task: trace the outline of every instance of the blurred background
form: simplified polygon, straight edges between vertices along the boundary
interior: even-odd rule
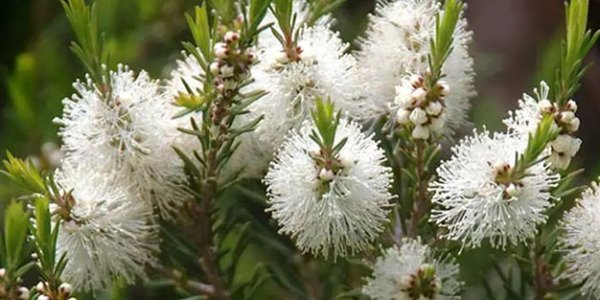
[[[61,99],[73,93],[72,82],[84,74],[82,67],[68,47],[73,36],[58,0],[0,0],[0,151],[9,150],[20,157],[31,157],[43,167],[51,167],[57,159],[57,128],[51,120],[62,112]],[[507,114],[507,110],[516,108],[517,101],[523,92],[530,92],[542,78],[551,81],[558,60],[564,24],[563,0],[466,0],[468,5],[467,18],[474,33],[474,43],[471,50],[476,62],[478,97],[472,101],[471,119],[478,128],[484,125],[493,130],[503,130],[501,121]],[[183,14],[190,11],[199,0],[97,0],[101,28],[106,34],[107,45],[112,49],[114,62],[126,63],[134,69],[144,68],[155,78],[165,77],[171,65],[179,56],[182,48],[179,41],[191,39]],[[586,182],[600,175],[600,116],[600,46],[596,45],[587,59],[595,64],[590,68],[577,98],[582,125],[578,134],[584,143],[575,165],[587,169],[580,180]],[[335,14],[338,21],[336,25],[344,40],[351,42],[364,31],[368,15],[374,8],[375,0],[348,0]],[[591,0],[589,27],[596,30],[600,27],[600,0]],[[0,178],[0,199],[10,199],[16,192],[7,185],[4,178]]]

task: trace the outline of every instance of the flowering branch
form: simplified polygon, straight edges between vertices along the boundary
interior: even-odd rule
[[[439,147],[429,142],[432,130],[439,130],[445,117],[443,111],[445,104],[444,97],[448,95],[449,89],[446,83],[439,81],[444,77],[443,68],[445,62],[452,51],[452,45],[454,41],[454,36],[463,7],[463,2],[454,0],[445,1],[443,16],[438,12],[436,16],[435,29],[435,36],[430,42],[430,52],[428,57],[429,71],[423,76],[414,76],[410,78],[410,93],[402,92],[398,96],[402,99],[404,93],[409,94],[408,100],[398,99],[403,107],[397,112],[397,121],[401,124],[405,124],[409,121],[415,125],[410,142],[406,145],[405,154],[414,169],[414,173],[408,170],[404,173],[413,173],[412,177],[415,185],[414,190],[414,197],[410,218],[405,226],[407,236],[414,238],[418,236],[418,227],[420,222],[428,213],[430,209],[430,195],[428,191],[429,182],[431,178],[430,167],[440,151]],[[405,84],[400,90],[406,89]]]
[[[243,94],[240,89],[250,82],[250,69],[256,58],[250,49],[258,30],[258,25],[267,8],[263,0],[252,1],[250,15],[244,13],[235,19],[230,19],[223,15],[228,8],[220,4],[214,7],[221,13],[218,28],[211,28],[208,19],[206,4],[196,9],[196,19],[188,18],[198,51],[194,47],[188,46],[188,50],[193,53],[206,73],[200,75],[206,79],[203,90],[193,91],[188,88],[188,92],[192,95],[199,93],[202,100],[196,109],[202,112],[202,123],[199,127],[192,117],[192,129],[180,129],[184,132],[197,136],[201,146],[201,151],[194,151],[193,155],[197,163],[179,149],[175,149],[184,162],[189,176],[190,188],[199,192],[197,201],[191,202],[191,217],[197,220],[197,231],[196,244],[199,250],[200,264],[213,290],[212,296],[216,299],[228,299],[230,294],[219,268],[218,256],[214,241],[212,209],[219,196],[220,188],[218,181],[221,176],[221,171],[237,147],[237,138],[242,134],[253,130],[255,125],[260,121],[260,117],[239,128],[233,126],[236,117],[245,112],[245,107],[266,93],[259,91]]]

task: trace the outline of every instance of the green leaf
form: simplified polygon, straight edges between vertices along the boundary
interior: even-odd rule
[[[23,204],[16,202],[12,202],[7,208],[5,212],[4,235],[6,258],[7,267],[11,270],[16,270],[19,266],[25,254],[23,250],[25,243],[29,224],[28,215],[23,208]]]
[[[3,163],[5,170],[0,171],[2,173],[14,182],[24,188],[33,193],[45,194],[46,188],[42,176],[30,160],[26,161],[16,158],[9,152],[7,152],[7,160],[3,160]]]
[[[193,37],[194,41],[196,45],[200,50],[205,61],[212,61],[211,30],[207,12],[207,7],[205,2],[200,7],[196,6],[195,9],[195,16],[193,19],[190,15],[186,14],[186,18]]]
[[[339,123],[340,113],[334,113],[335,110],[333,102],[331,100],[325,101],[320,97],[316,97],[315,100],[316,108],[311,112],[313,121],[318,131],[318,135],[323,144],[320,146],[330,149],[334,148],[335,134],[336,134],[337,126]]]
[[[272,10],[274,15],[277,20],[278,25],[285,37],[291,37],[293,29],[292,19],[293,9],[293,0],[272,0]]]
[[[258,27],[259,27],[268,9],[271,0],[251,0],[250,3],[249,15],[250,27],[248,31],[248,35],[251,36],[255,35],[258,31]]]
[[[210,7],[214,8],[217,12],[217,14],[221,19],[224,24],[230,24],[236,17],[236,10],[234,6],[236,1],[230,0],[207,0]]]
[[[583,65],[583,60],[592,47],[597,41],[600,31],[593,33],[586,29],[588,16],[589,4],[588,0],[573,0],[569,3],[565,3],[566,27],[566,37],[563,46],[562,55],[559,69],[557,70],[556,83],[557,92],[556,95],[556,102],[561,106],[565,104],[574,94],[580,87],[580,81],[584,74],[587,66]]]
[[[442,73],[442,67],[446,59],[449,55],[451,51],[451,47],[454,40],[454,33],[463,8],[463,3],[459,0],[447,0],[445,3],[443,15],[437,14],[436,19],[435,37],[431,42],[431,53],[429,59],[431,74],[432,78],[430,84],[436,84]]]
[[[105,50],[104,45],[104,40],[100,38],[98,30],[98,19],[95,4],[87,5],[84,0],[60,0],[68,20],[75,34],[77,41],[73,43],[71,48],[81,61],[96,84],[103,87],[105,86],[104,78],[106,78],[106,71],[102,66],[107,64],[109,55]]]
[[[518,180],[526,176],[526,170],[539,161],[539,158],[548,143],[555,139],[560,132],[560,130],[553,127],[554,121],[554,117],[551,115],[546,115],[539,123],[535,133],[529,135],[527,147],[523,153],[517,157],[512,173],[514,179]]]
[[[307,18],[305,22],[307,26],[311,26],[315,24],[320,18],[330,13],[340,7],[347,0],[318,0],[310,3],[310,10]]]

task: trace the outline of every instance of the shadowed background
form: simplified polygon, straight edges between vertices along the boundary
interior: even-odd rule
[[[51,167],[56,155],[55,149],[59,143],[52,119],[61,114],[61,99],[73,93],[72,81],[83,76],[83,69],[68,47],[73,36],[58,0],[0,0],[0,151],[8,149],[17,155],[33,157],[44,167]],[[467,1],[467,18],[474,33],[474,44],[471,49],[476,63],[478,97],[472,101],[471,119],[478,128],[484,125],[493,130],[503,130],[501,121],[507,114],[507,110],[516,108],[517,101],[523,92],[530,92],[542,78],[551,82],[560,52],[560,40],[564,33],[563,0],[479,0]],[[183,14],[191,10],[198,1],[186,0],[98,0],[100,27],[106,34],[107,44],[113,54],[113,62],[124,62],[136,70],[144,68],[155,78],[164,77],[171,63],[178,58],[181,48],[180,41],[191,39]],[[587,60],[595,63],[588,72],[577,98],[582,126],[578,135],[584,142],[574,166],[587,168],[581,182],[586,182],[600,175],[600,140],[598,136],[600,130],[600,48],[596,45]],[[335,26],[345,41],[352,41],[364,31],[368,13],[374,9],[375,0],[348,0],[334,15],[338,20]],[[600,28],[600,0],[591,0],[589,27],[595,30]],[[16,192],[7,186],[4,178],[0,178],[0,199],[10,199]],[[133,291],[133,299],[141,299],[141,291]],[[469,274],[477,272],[477,261],[472,261],[474,267]]]

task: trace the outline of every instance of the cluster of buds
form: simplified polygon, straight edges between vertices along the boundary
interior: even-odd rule
[[[329,190],[329,186],[332,181],[338,176],[343,175],[347,175],[352,165],[351,161],[342,157],[338,155],[337,156],[327,155],[326,151],[321,150],[321,151],[310,154],[315,164],[317,177],[319,181],[319,191],[323,194]]]
[[[0,299],[20,299],[24,300],[29,299],[29,289],[23,286],[15,285],[7,286],[7,278],[6,269],[2,268],[0,270]],[[17,279],[17,283],[21,283],[21,279]]]
[[[238,89],[241,83],[242,83],[250,78],[250,67],[255,63],[256,59],[255,54],[250,50],[245,48],[240,42],[240,30],[228,30],[223,35],[223,40],[217,43],[214,47],[215,60],[210,64],[210,71],[214,77],[213,84],[222,96]]]
[[[441,282],[436,275],[436,270],[434,266],[429,264],[422,264],[414,274],[406,275],[400,278],[399,286],[400,294],[397,298],[400,299],[412,299],[416,300],[427,299],[436,299],[441,288]]]
[[[39,300],[75,300],[77,298],[71,297],[72,291],[72,286],[67,283],[63,283],[59,286],[57,291],[52,291],[49,284],[46,282],[40,282],[36,285],[36,289],[39,295],[36,299]]]
[[[394,109],[397,109],[396,114],[396,120],[398,124],[412,128],[412,137],[416,139],[428,139],[432,132],[438,132],[443,128],[445,120],[445,102],[444,98],[449,95],[450,90],[449,85],[442,81],[438,81],[434,88],[428,88],[425,83],[425,77],[418,75],[413,75],[408,79],[404,79],[401,85],[396,88],[396,93]]]
[[[556,128],[560,128],[560,135],[550,143],[551,149],[552,151],[549,160],[550,164],[556,169],[564,170],[568,167],[572,159],[579,150],[582,141],[572,135],[579,129],[580,124],[580,120],[574,115],[577,110],[577,105],[573,100],[569,100],[564,106],[560,107],[555,103],[553,103],[546,99],[544,99],[538,102],[538,109],[540,116],[551,115],[554,117],[554,125]]]
[[[489,163],[492,168],[492,173],[491,175],[494,181],[500,186],[504,187],[503,195],[503,199],[510,201],[515,199],[521,195],[523,184],[522,182],[513,180],[511,174],[512,170],[512,166],[508,163],[504,162],[500,162],[496,163]]]

